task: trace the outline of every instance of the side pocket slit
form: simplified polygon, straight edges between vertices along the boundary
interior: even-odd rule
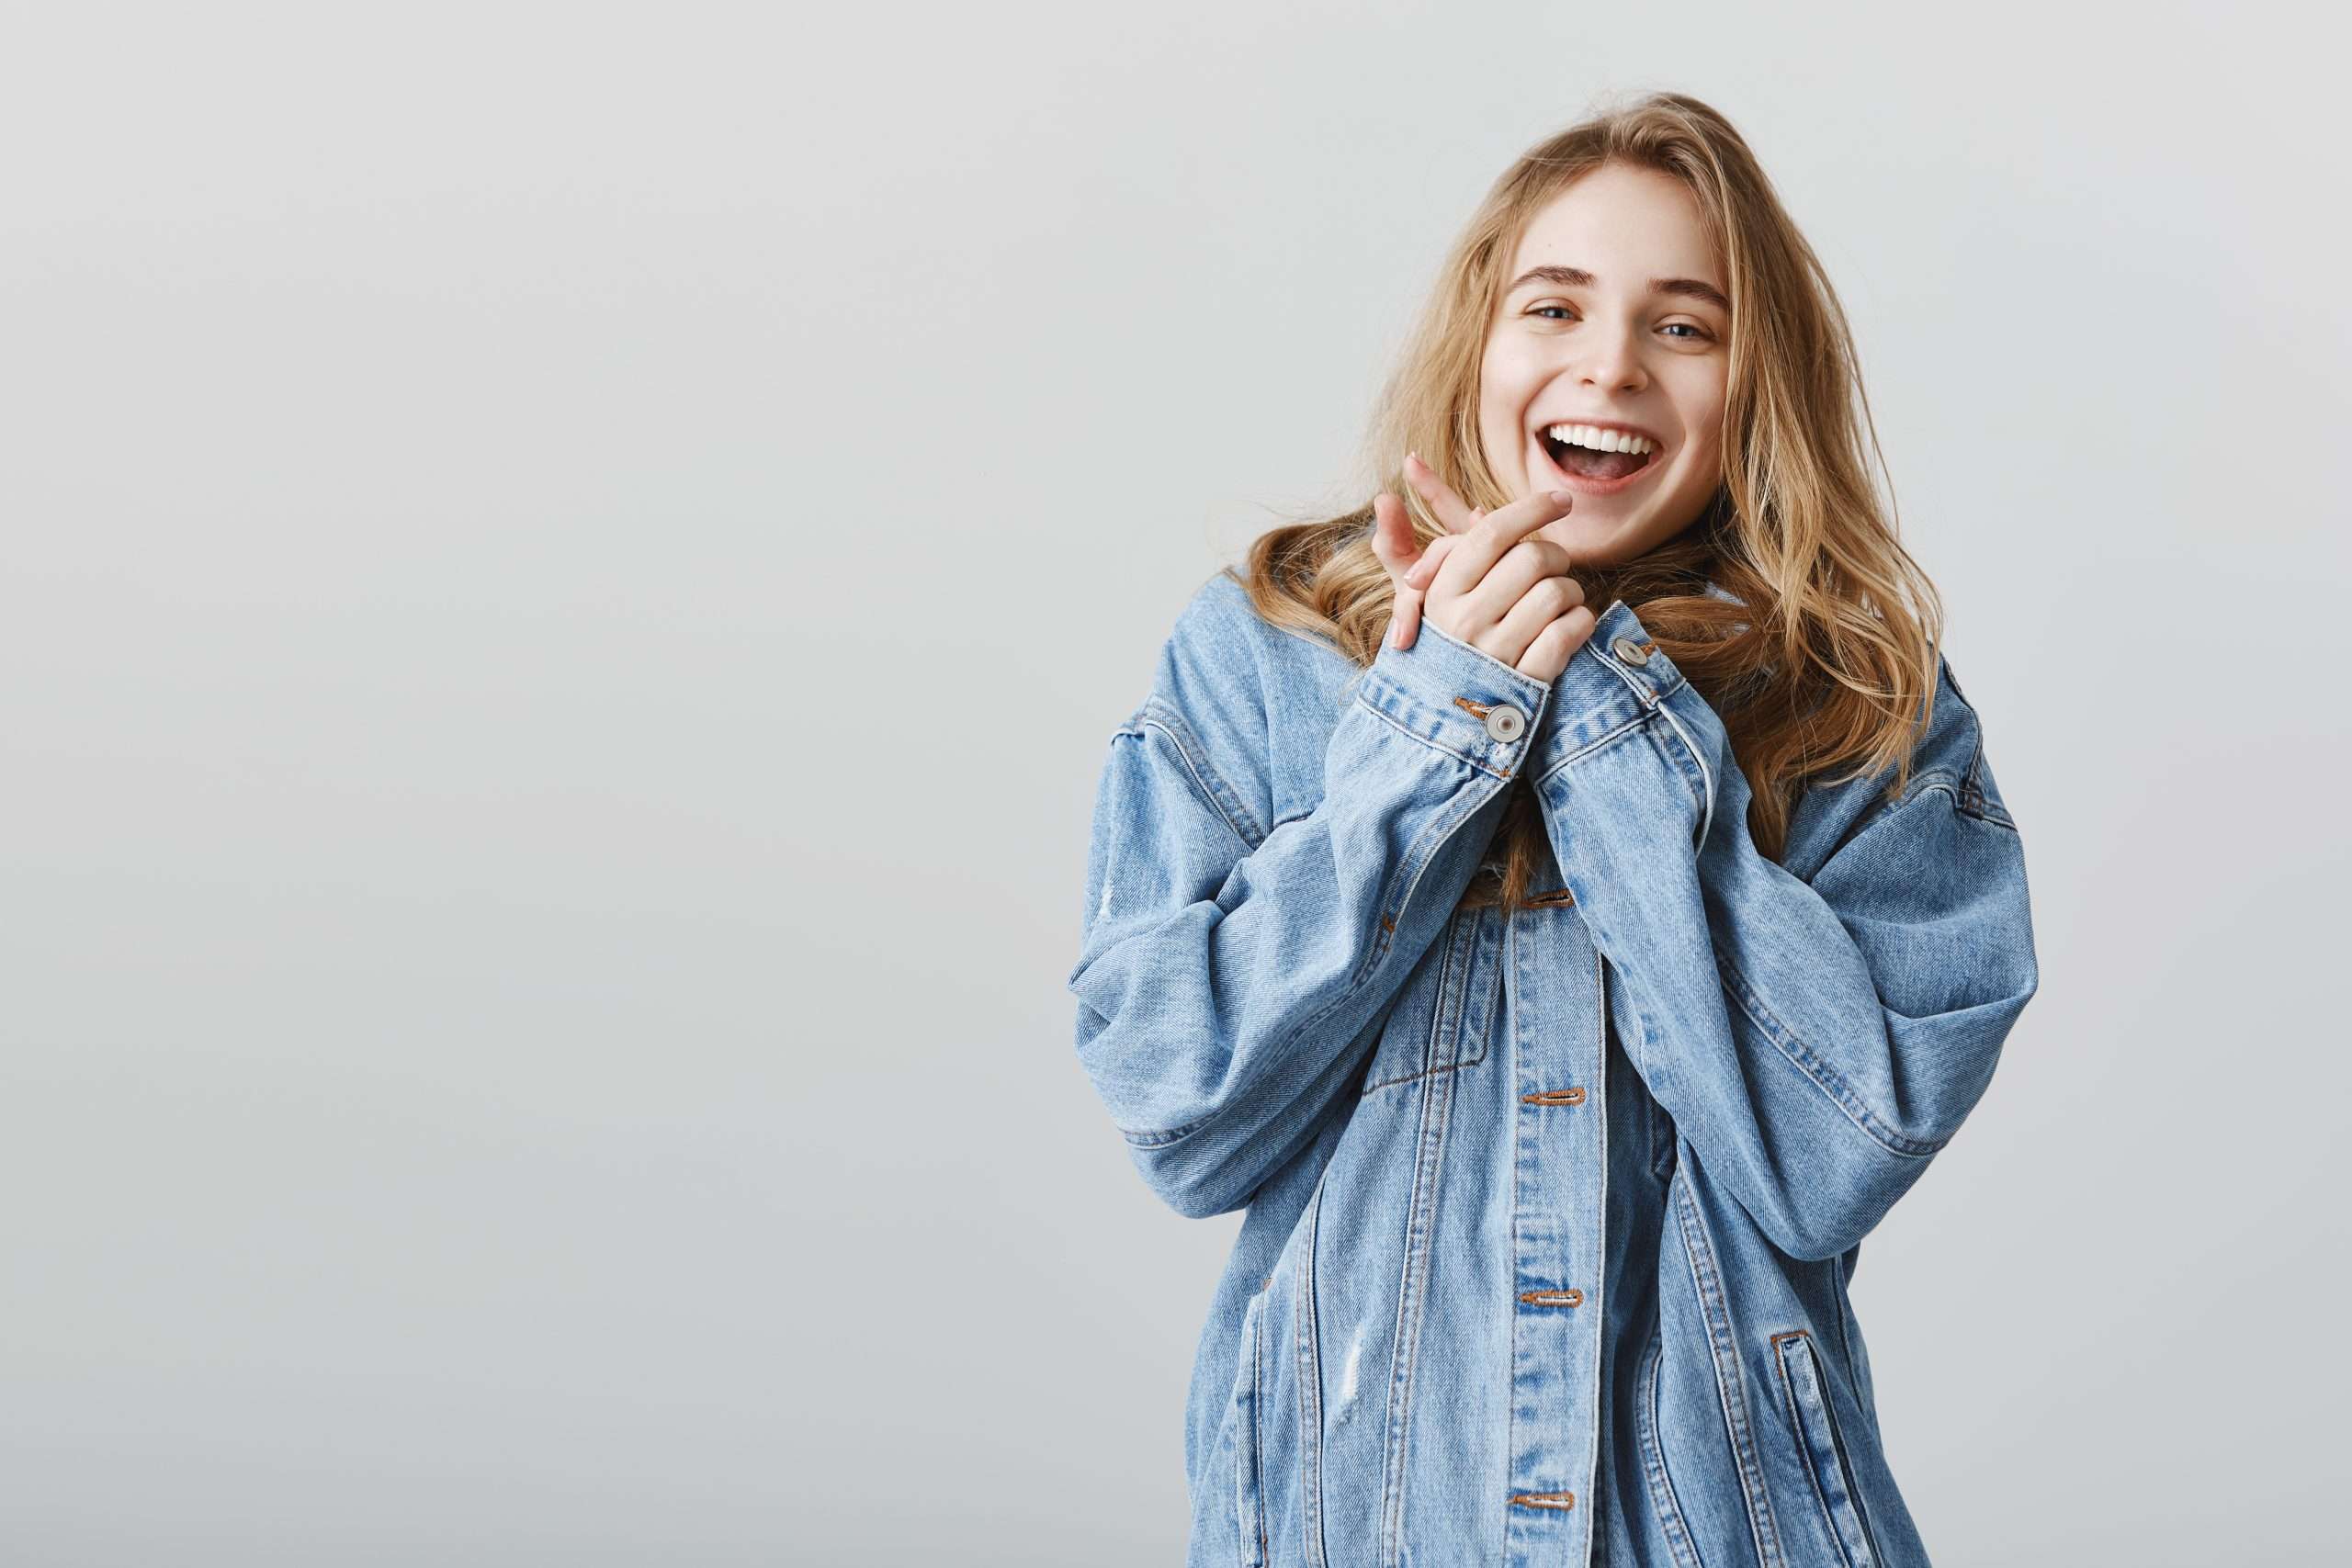
[[[1658,1435],[1657,1403],[1658,1372],[1662,1352],[1662,1327],[1655,1322],[1637,1375],[1636,1409],[1637,1434],[1646,1476],[1661,1529],[1679,1568],[1704,1568],[1674,1489]]]
[[[1236,1385],[1236,1518],[1240,1539],[1242,1568],[1263,1568],[1267,1561],[1260,1404],[1262,1393],[1262,1306],[1267,1293],[1263,1289],[1249,1299],[1240,1335],[1241,1365]]]
[[[1881,1561],[1821,1373],[1810,1332],[1799,1328],[1773,1335],[1771,1341],[1789,1416],[1801,1446],[1826,1527],[1849,1568],[1880,1568]]]

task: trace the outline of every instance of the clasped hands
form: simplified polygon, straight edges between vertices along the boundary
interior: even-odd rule
[[[1405,474],[1449,532],[1419,549],[1405,503],[1386,491],[1374,497],[1374,551],[1393,580],[1394,602],[1390,636],[1396,649],[1410,648],[1424,618],[1457,639],[1535,679],[1552,682],[1595,629],[1598,618],[1569,572],[1570,554],[1556,543],[1531,536],[1539,528],[1572,510],[1572,491],[1542,491],[1488,513],[1471,508],[1415,455],[1407,454]]]

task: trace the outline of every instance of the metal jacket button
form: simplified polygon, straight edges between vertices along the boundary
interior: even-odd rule
[[[1635,666],[1643,666],[1648,662],[1649,655],[1643,647],[1629,637],[1621,636],[1612,644],[1612,651],[1623,661]]]
[[[1489,707],[1485,716],[1485,727],[1491,739],[1507,743],[1516,739],[1525,731],[1526,716],[1516,707],[1507,704],[1496,704]]]

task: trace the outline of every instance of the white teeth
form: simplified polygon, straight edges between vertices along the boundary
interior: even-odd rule
[[[1560,443],[1579,446],[1604,452],[1626,452],[1645,455],[1656,449],[1656,444],[1645,437],[1579,424],[1557,424],[1547,428],[1544,434]]]

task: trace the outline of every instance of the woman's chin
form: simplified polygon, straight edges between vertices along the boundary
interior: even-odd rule
[[[1576,569],[1609,567],[1616,564],[1612,543],[1617,531],[1612,527],[1597,527],[1591,520],[1580,520],[1572,513],[1544,525],[1532,536],[1557,545],[1567,551]]]

